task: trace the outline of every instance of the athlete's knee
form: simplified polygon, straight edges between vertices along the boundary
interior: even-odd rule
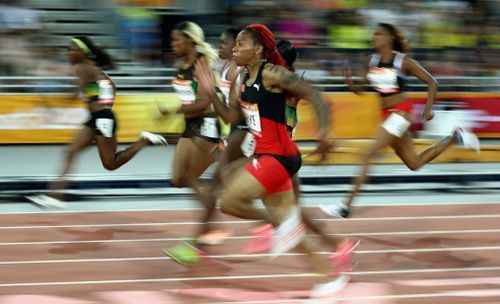
[[[369,163],[370,159],[372,159],[375,155],[376,151],[374,151],[370,150],[363,154],[361,160],[362,164],[366,164]]]
[[[421,168],[422,164],[419,162],[415,160],[411,160],[413,161],[405,161],[405,164],[410,170],[415,171]]]
[[[179,188],[185,187],[189,186],[185,177],[183,176],[175,176],[171,178],[170,182],[172,186]]]
[[[239,204],[241,201],[241,199],[235,195],[234,195],[229,192],[225,192],[220,199],[220,208],[222,213],[235,216],[239,216],[240,212],[239,211],[241,206]]]
[[[117,169],[118,167],[116,163],[112,160],[103,160],[102,163],[103,167],[107,170],[109,171],[113,171]]]
[[[229,215],[236,215],[236,209],[234,205],[235,204],[232,204],[230,200],[223,196],[220,201],[220,209],[222,213]]]
[[[74,148],[71,148],[71,147],[67,149],[65,155],[66,160],[70,160],[74,159],[74,158],[78,152],[78,150]]]

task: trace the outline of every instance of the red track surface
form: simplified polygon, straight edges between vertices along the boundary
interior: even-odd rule
[[[49,303],[55,304],[100,303],[228,303],[234,302],[275,303],[302,303],[316,280],[304,256],[294,253],[272,260],[267,255],[247,256],[238,254],[246,243],[247,230],[253,223],[238,219],[220,216],[217,220],[219,228],[233,231],[233,236],[222,245],[210,247],[207,253],[212,256],[189,268],[181,266],[164,256],[160,249],[175,245],[180,237],[187,237],[195,230],[200,211],[120,211],[108,212],[13,214],[0,214],[0,304]],[[500,204],[476,205],[395,206],[391,207],[356,207],[352,220],[325,219],[324,215],[315,209],[311,212],[319,219],[328,233],[352,235],[361,240],[361,245],[356,249],[358,264],[346,289],[334,300],[316,301],[311,303],[500,303]],[[325,252],[333,249],[324,247]]]

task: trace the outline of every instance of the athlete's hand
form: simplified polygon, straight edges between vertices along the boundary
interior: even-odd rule
[[[348,62],[346,62],[344,66],[344,73],[345,83],[350,87],[354,86],[353,85],[352,76],[351,68]]]
[[[194,75],[197,80],[199,88],[206,92],[214,92],[216,86],[214,73],[210,67],[206,58],[201,58],[195,62],[195,66]]]
[[[175,114],[175,110],[170,110],[162,106],[158,100],[156,98],[155,100],[156,106],[159,113],[158,119],[164,116],[166,116],[170,115]]]
[[[328,154],[334,151],[335,147],[335,143],[333,139],[329,139],[325,138],[319,141],[318,145],[315,150],[311,153],[309,155],[319,154],[320,156],[320,163],[324,163],[327,159],[328,158]]]
[[[433,119],[434,115],[433,110],[432,112],[432,107],[425,107],[424,111],[423,112],[423,118],[424,122],[427,121],[429,121]]]

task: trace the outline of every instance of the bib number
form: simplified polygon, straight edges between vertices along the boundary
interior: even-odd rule
[[[114,120],[113,119],[105,118],[99,118],[97,119],[96,120],[96,128],[101,132],[103,136],[108,137],[112,137],[113,135]]]
[[[241,102],[242,109],[245,119],[246,122],[248,126],[253,133],[260,134],[262,130],[261,127],[258,105],[244,102]]]
[[[112,83],[108,80],[102,80],[98,82],[99,89],[98,102],[102,104],[113,104],[114,100],[114,91]]]
[[[172,85],[179,97],[182,104],[185,105],[189,105],[194,103],[196,98],[195,93],[192,87],[192,81],[188,80],[184,80],[176,79],[172,81]]]
[[[398,75],[396,69],[386,68],[382,68],[372,67],[367,77],[372,84],[375,90],[382,93],[394,93],[399,91],[399,86],[397,80]]]
[[[207,137],[212,138],[218,138],[219,134],[217,126],[217,118],[207,117],[205,117],[203,123],[201,127],[200,134]]]
[[[247,157],[251,157],[255,152],[256,146],[256,141],[255,137],[252,133],[248,132],[247,132],[243,141],[240,147],[243,154],[244,155]]]

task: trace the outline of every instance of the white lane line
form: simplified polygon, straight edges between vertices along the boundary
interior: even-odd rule
[[[199,222],[145,222],[141,223],[127,223],[105,224],[80,224],[58,225],[8,226],[0,226],[0,230],[25,229],[35,229],[58,228],[84,228],[107,227],[120,227],[143,226],[164,226],[187,225],[199,225],[204,224]],[[480,214],[476,215],[463,215],[429,216],[417,216],[395,217],[381,217],[359,218],[340,219],[338,218],[317,218],[312,220],[319,221],[341,221],[345,222],[360,221],[378,221],[401,220],[446,220],[469,219],[491,219],[500,218],[500,214]],[[227,221],[212,221],[211,224],[244,224],[260,222],[255,220],[231,220]]]
[[[71,281],[39,282],[5,283],[0,284],[0,287],[16,287],[39,286],[73,285],[86,285],[109,284],[136,283],[180,282],[187,281],[199,281],[222,280],[260,279],[293,278],[316,277],[321,277],[321,275],[313,273],[299,273],[295,274],[280,274],[258,275],[226,276],[200,277],[165,278],[151,279],[128,279],[106,280]],[[493,266],[491,267],[478,267],[456,268],[424,269],[389,270],[381,271],[363,271],[361,272],[355,271],[348,273],[353,276],[376,275],[407,274],[422,273],[436,273],[459,272],[492,271],[496,271],[500,270],[500,266]]]
[[[441,292],[437,291],[434,293],[408,294],[400,294],[380,295],[368,296],[346,297],[334,297],[314,299],[314,303],[333,304],[339,301],[363,301],[409,299],[427,298],[450,297],[466,297],[470,298],[498,296],[499,292],[497,289],[476,289],[472,290],[465,290]],[[313,303],[311,299],[294,299],[263,300],[261,301],[249,301],[227,302],[228,301],[220,302],[211,302],[206,304],[233,304],[237,303],[242,304],[263,304],[284,303],[285,301],[288,303]]]
[[[137,257],[115,258],[80,259],[69,259],[47,260],[29,260],[7,261],[1,261],[0,265],[38,264],[48,264],[71,263],[117,262],[142,261],[171,260],[171,258],[166,256],[155,256],[151,257]],[[365,250],[356,250],[355,254],[375,254],[398,253],[416,253],[439,252],[451,252],[474,251],[496,251],[500,250],[500,246],[480,246],[478,247],[466,247],[444,248],[421,248],[399,249]],[[273,255],[269,253],[260,253],[256,254],[231,254],[211,255],[207,255],[208,258],[219,259],[248,258],[251,259],[266,257],[273,257]],[[288,257],[299,256],[306,256],[302,253],[285,253],[280,256]],[[332,255],[336,252],[326,251],[322,251],[317,254],[326,255]]]
[[[205,210],[202,208],[185,208],[177,206],[169,208],[135,209],[110,209],[102,210],[104,209],[86,210],[52,210],[48,211],[44,210],[11,212],[7,211],[1,213],[5,215],[28,214],[50,214],[57,213],[55,214],[80,213],[101,213],[124,212],[124,213],[131,212],[153,212],[166,211],[170,212],[175,211],[190,211]],[[459,205],[471,205],[475,206],[480,205],[495,205],[500,204],[500,201],[484,202],[472,201],[474,202],[447,202],[425,203],[418,202],[410,203],[412,202],[396,203],[362,203],[353,205],[357,208],[383,207],[396,206],[408,206],[423,207],[436,206]],[[311,208],[318,208],[320,204],[316,205],[307,204],[302,207]]]
[[[69,244],[103,243],[110,243],[153,242],[184,241],[192,240],[192,237],[172,237],[168,238],[154,238],[132,239],[120,239],[88,240],[58,241],[44,241],[22,242],[8,242],[0,243],[0,246],[5,246],[46,245]],[[473,229],[469,230],[446,230],[424,231],[405,231],[383,232],[362,232],[342,233],[326,234],[327,236],[346,237],[360,237],[373,236],[416,235],[456,234],[500,233],[500,229]],[[250,239],[252,236],[230,236],[225,238],[227,240],[243,240]],[[319,238],[320,236],[314,234],[310,235],[306,236]]]
[[[282,274],[260,275],[227,276],[199,277],[164,278],[154,279],[137,279],[115,280],[102,280],[80,281],[68,281],[46,282],[36,282],[14,283],[6,283],[0,284],[0,287],[16,287],[39,286],[69,285],[85,285],[108,284],[138,283],[151,283],[172,282],[195,281],[225,280],[258,279],[267,279],[290,278],[319,277],[322,275],[312,273],[300,273],[296,274]]]
[[[146,222],[142,223],[128,223],[106,224],[90,224],[52,225],[30,226],[0,226],[0,230],[25,229],[35,229],[58,228],[85,228],[108,227],[122,227],[145,226],[164,226],[187,225],[201,225],[204,223],[198,222]],[[216,224],[234,224],[254,223],[260,221],[233,220],[235,221],[215,221],[209,223]]]
[[[490,218],[500,218],[500,214],[480,214],[476,215],[451,215],[441,216],[442,215],[435,216],[410,216],[388,217],[375,217],[359,218],[353,217],[355,218],[341,219],[329,218],[313,219],[319,221],[331,221],[335,220],[346,221],[346,222],[351,221],[376,221],[383,220],[381,221],[398,220],[431,220],[435,219],[440,220],[455,219],[453,220],[460,219],[473,219],[477,218],[481,219]]]

